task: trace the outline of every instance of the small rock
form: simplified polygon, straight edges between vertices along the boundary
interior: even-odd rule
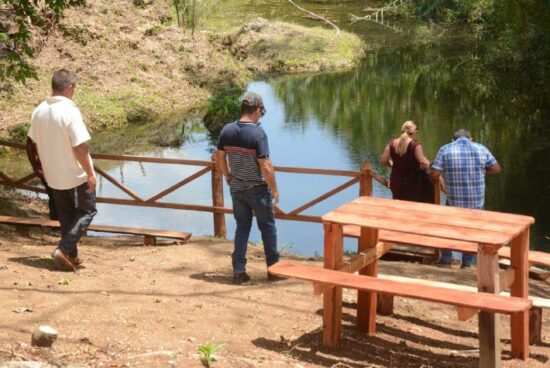
[[[31,342],[32,346],[47,347],[51,347],[53,343],[57,338],[57,331],[51,327],[47,326],[39,326],[33,333],[31,337]]]
[[[27,312],[30,313],[34,311],[30,308],[26,307],[18,307],[13,310],[14,313],[25,313]]]

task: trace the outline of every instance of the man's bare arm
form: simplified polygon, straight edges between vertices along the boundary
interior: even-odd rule
[[[499,164],[497,162],[497,164],[490,166],[486,168],[486,174],[491,175],[498,174],[501,172],[501,168]]]
[[[442,176],[441,175],[442,171],[436,170],[432,168],[430,172],[430,175],[434,185],[439,185],[441,189],[444,193],[448,193],[448,189],[445,182]]]
[[[90,159],[88,146],[84,143],[83,143],[73,148],[73,152],[75,157],[82,167],[86,173],[87,177],[88,187],[87,192],[90,193],[94,192],[96,187],[96,180],[91,159]]]
[[[229,184],[230,178],[230,172],[226,157],[226,152],[221,150],[218,150],[214,152],[213,157],[212,157],[215,163],[220,169],[222,173],[225,177],[228,184]]]
[[[268,185],[271,190],[275,206],[279,201],[279,194],[275,177],[275,171],[271,162],[269,158],[263,159],[258,159],[258,161],[262,174]]]

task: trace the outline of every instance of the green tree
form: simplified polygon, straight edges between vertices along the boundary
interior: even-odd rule
[[[46,34],[57,25],[65,10],[70,7],[84,5],[86,0],[0,0],[0,84],[12,79],[24,83],[28,78],[38,79],[35,69],[29,63],[29,59],[33,58],[37,49],[37,43],[33,38],[34,34]]]

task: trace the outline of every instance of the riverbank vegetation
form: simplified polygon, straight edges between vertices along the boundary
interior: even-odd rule
[[[526,105],[535,107],[530,114],[522,117],[536,122],[544,120],[550,111],[550,93],[550,2],[543,0],[471,0],[463,1],[417,0],[415,13],[422,18],[443,22],[464,22],[470,25],[477,42],[471,53],[463,56],[456,71],[467,73],[472,81],[470,86],[479,97],[499,97],[520,108],[522,116]]]
[[[357,36],[343,32],[336,37],[332,31],[319,28],[311,29],[281,22],[273,23],[262,19],[249,22],[234,30],[223,29],[223,34],[201,32],[201,26],[209,11],[204,2],[196,2],[197,9],[186,7],[176,9],[173,2],[166,0],[144,1],[124,1],[88,0],[85,6],[63,9],[65,15],[49,28],[48,38],[43,40],[39,52],[26,59],[34,69],[38,80],[28,79],[26,84],[16,83],[15,78],[0,93],[0,136],[21,140],[33,108],[49,92],[49,77],[54,69],[64,67],[76,70],[79,80],[75,98],[92,132],[115,131],[142,126],[147,123],[170,120],[176,113],[193,117],[193,111],[205,105],[212,96],[222,100],[228,96],[238,96],[252,76],[261,73],[274,74],[342,69],[354,66],[363,54],[363,44]]]

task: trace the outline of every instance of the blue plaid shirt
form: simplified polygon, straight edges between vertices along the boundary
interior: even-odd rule
[[[466,208],[481,209],[484,207],[485,183],[485,169],[498,163],[489,150],[481,144],[472,142],[466,138],[459,138],[453,142],[442,147],[439,151],[431,166],[434,170],[442,171],[448,189],[447,200],[447,204],[451,206]]]

